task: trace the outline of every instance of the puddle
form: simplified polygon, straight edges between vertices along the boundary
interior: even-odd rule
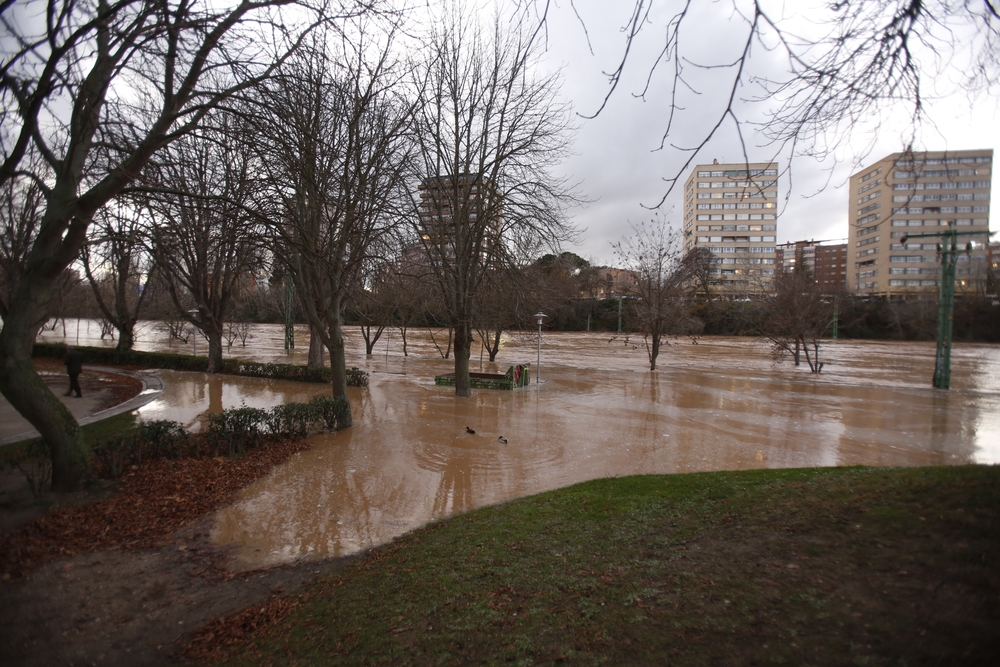
[[[357,426],[344,432],[312,436],[313,448],[296,456],[242,493],[235,504],[219,513],[214,539],[235,549],[240,566],[249,568],[353,553],[387,541],[430,520],[598,477],[734,469],[859,465],[904,466],[1000,462],[1000,346],[958,344],[953,351],[952,391],[932,390],[934,343],[829,342],[821,348],[826,366],[820,376],[771,360],[767,347],[746,339],[729,338],[679,342],[662,351],[657,372],[648,373],[645,349],[607,334],[560,333],[543,336],[541,383],[514,392],[477,390],[471,399],[455,399],[452,388],[434,386],[432,376],[452,370],[452,360],[442,360],[425,332],[413,331],[408,339],[409,357],[403,357],[399,333],[379,343],[375,356],[365,359],[360,334],[352,337],[348,364],[371,371],[370,387],[349,392]],[[139,411],[147,419],[173,419],[197,430],[201,413],[242,405],[267,408],[285,401],[304,401],[327,387],[280,381],[163,371],[164,393]],[[281,326],[256,326],[246,349],[233,347],[232,355],[268,361],[305,362],[305,348],[285,355]],[[537,339],[533,334],[506,342],[498,364],[482,363],[485,372],[503,371],[514,362],[531,362],[533,381]],[[180,350],[153,339],[140,341],[140,348]],[[304,327],[295,334],[298,341],[308,341]],[[471,370],[481,369],[475,350]]]

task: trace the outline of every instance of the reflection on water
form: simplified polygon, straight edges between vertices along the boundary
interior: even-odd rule
[[[452,370],[452,361],[441,359],[426,333],[410,332],[408,357],[403,357],[399,333],[379,343],[378,354],[366,359],[359,335],[352,340],[348,363],[371,371],[371,387],[350,390],[356,426],[346,432],[313,436],[313,446],[243,492],[238,502],[220,513],[214,539],[236,549],[241,565],[251,567],[355,552],[383,542],[436,518],[601,476],[736,469],[839,465],[922,465],[1000,462],[1000,347],[958,344],[953,351],[952,391],[932,390],[934,344],[834,341],[823,346],[826,365],[820,377],[786,363],[774,365],[765,346],[734,338],[679,342],[663,351],[655,373],[647,372],[645,350],[605,334],[545,334],[542,346],[542,384],[512,392],[480,390],[471,399],[456,399],[451,388],[434,386],[433,375]],[[140,412],[146,418],[169,418],[196,429],[202,412],[242,405],[268,407],[289,400],[303,401],[326,387],[286,382],[164,371],[165,392]],[[285,354],[281,326],[258,326],[246,349],[233,347],[233,356],[305,363],[305,348]],[[506,341],[497,365],[483,364],[484,370],[503,370],[514,362],[535,361],[535,334]],[[147,335],[139,347],[166,350],[166,343]],[[304,327],[295,338],[308,341]]]

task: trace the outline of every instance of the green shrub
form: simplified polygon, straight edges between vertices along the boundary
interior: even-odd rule
[[[157,420],[146,422],[141,422],[123,432],[119,435],[92,446],[93,454],[108,476],[115,478],[120,477],[125,465],[139,465],[142,461],[164,458],[179,458],[185,454],[189,444],[189,436],[179,423],[165,420]]]
[[[271,431],[277,435],[287,435],[293,437],[304,437],[310,433],[318,430],[323,423],[320,412],[310,403],[301,403],[293,402],[275,406],[271,411]]]
[[[52,464],[50,449],[40,437],[25,442],[0,448],[0,470],[8,467],[19,470],[27,481],[33,497],[37,498],[51,486]]]
[[[243,407],[226,410],[220,413],[207,415],[205,437],[211,455],[224,454],[231,457],[244,454],[247,450],[256,448],[265,434],[271,430],[271,416],[268,410],[243,406]]]
[[[322,396],[316,396],[308,403],[317,411],[322,422],[328,431],[335,431],[345,427],[349,423],[350,415],[350,407],[348,399],[342,395],[337,397],[324,395]]]
[[[367,372],[357,368],[352,368],[346,370],[347,379],[346,386],[357,387],[367,387],[369,384],[369,375]]]

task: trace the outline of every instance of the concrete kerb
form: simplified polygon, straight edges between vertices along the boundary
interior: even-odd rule
[[[85,370],[91,370],[112,373],[134,377],[142,382],[143,387],[139,394],[125,402],[101,411],[79,418],[78,422],[81,426],[99,421],[116,415],[135,410],[149,403],[162,393],[163,389],[162,379],[151,373],[129,371],[117,368],[87,365]],[[0,439],[0,446],[6,445],[36,437],[40,434],[36,430],[32,430]]]

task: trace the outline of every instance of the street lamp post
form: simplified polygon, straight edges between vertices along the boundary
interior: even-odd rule
[[[544,319],[548,316],[540,311],[533,316],[537,318],[538,330],[538,345],[537,350],[536,373],[536,384],[540,384],[540,357],[541,335],[541,327]]]
[[[195,327],[192,334],[193,344],[193,356],[197,356],[197,327]],[[193,316],[199,313],[199,309],[192,309],[187,312]]]

